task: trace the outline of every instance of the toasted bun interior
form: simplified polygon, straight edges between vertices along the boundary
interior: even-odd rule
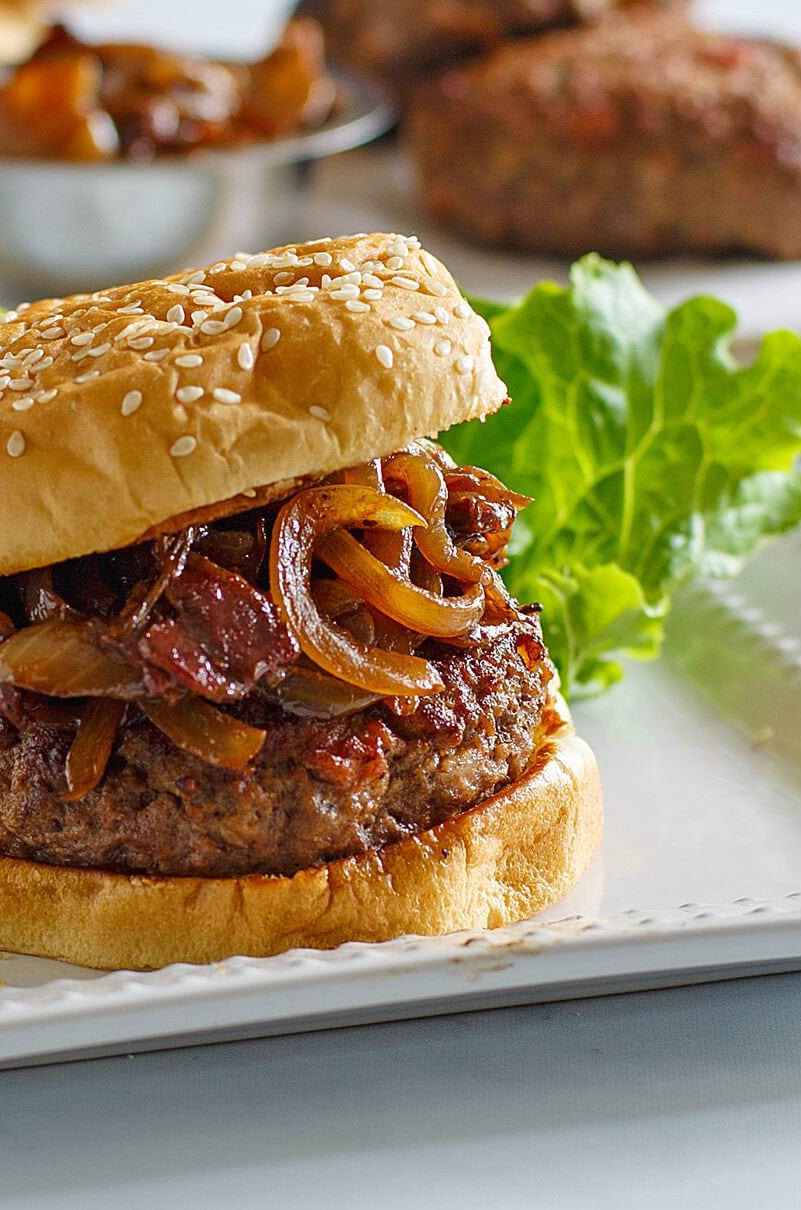
[[[326,473],[392,452],[412,440],[495,410],[507,394],[492,365],[487,324],[469,308],[448,271],[412,237],[377,234],[307,243],[234,259],[176,276],[23,307],[0,318],[0,575],[130,544],[169,519],[231,500],[273,484]]]
[[[473,808],[431,830],[367,854],[300,871],[292,877],[250,875],[236,878],[156,878],[124,875],[0,858],[0,947],[99,968],[153,969],[177,962],[207,963],[235,955],[267,956],[295,947],[332,948],[347,941],[381,941],[408,934],[437,935],[460,929],[496,927],[531,917],[563,896],[577,882],[598,846],[602,825],[602,800],[597,766],[589,746],[575,734],[565,704],[553,699],[546,709],[546,731],[535,762],[525,777]]]

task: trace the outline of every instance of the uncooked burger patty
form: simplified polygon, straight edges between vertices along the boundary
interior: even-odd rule
[[[612,18],[598,26],[566,31],[504,47],[481,62],[451,70],[420,94],[410,119],[410,133],[426,207],[437,220],[492,243],[540,253],[574,256],[592,250],[614,256],[652,256],[693,249],[708,252],[747,249],[780,259],[801,256],[801,51],[773,44],[695,30],[676,14],[645,11]]]
[[[50,863],[156,874],[225,876],[253,872],[282,874],[379,847],[454,816],[520,776],[532,762],[550,671],[540,640],[538,620],[503,627],[492,644],[468,650],[438,647],[429,654],[446,684],[444,692],[416,702],[407,714],[404,702],[378,705],[331,722],[298,718],[253,697],[246,704],[247,718],[267,728],[267,740],[253,768],[233,773],[195,759],[171,743],[144,719],[120,730],[107,773],[100,787],[76,802],[63,802],[65,758],[70,739],[52,727],[31,724],[18,732],[0,718],[0,851],[10,856]]]

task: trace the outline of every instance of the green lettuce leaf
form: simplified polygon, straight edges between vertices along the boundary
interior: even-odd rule
[[[771,332],[750,364],[740,364],[731,351],[737,316],[728,306],[712,298],[696,297],[669,311],[648,294],[632,268],[589,255],[573,266],[569,288],[542,282],[517,306],[473,301],[491,325],[494,359],[514,401],[481,425],[460,425],[441,440],[458,461],[483,465],[535,500],[517,522],[506,580],[520,600],[541,600],[547,639],[569,696],[601,691],[622,675],[621,655],[649,658],[658,653],[671,594],[694,575],[732,575],[765,536],[782,532],[801,521],[801,475],[792,467],[801,452],[801,339],[787,331]]]

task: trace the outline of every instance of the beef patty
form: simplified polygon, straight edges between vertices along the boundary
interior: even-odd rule
[[[18,731],[0,717],[0,853],[46,863],[155,874],[225,876],[254,872],[287,875],[306,867],[377,848],[453,817],[522,775],[533,760],[551,669],[541,641],[538,619],[533,613],[529,620],[500,626],[483,646],[465,649],[429,644],[423,651],[439,671],[446,689],[429,698],[384,700],[356,714],[324,721],[290,715],[253,692],[237,711],[267,731],[267,740],[252,767],[234,772],[209,765],[176,747],[141,716],[120,728],[106,774],[99,787],[77,801],[64,802],[64,763],[71,735],[34,722]]]
[[[744,249],[781,259],[801,256],[801,54],[798,49],[691,28],[680,6],[664,11],[634,11],[599,24],[508,44],[482,60],[448,71],[418,95],[407,125],[425,202],[433,218],[485,241],[532,252],[572,256],[591,251],[613,256],[658,256],[691,249],[709,253]]]

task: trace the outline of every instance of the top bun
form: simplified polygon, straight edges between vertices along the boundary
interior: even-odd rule
[[[488,326],[466,303],[449,272],[412,237],[376,234],[294,245],[158,280],[23,306],[0,317],[0,574],[8,574],[130,544],[182,517],[247,508],[254,494],[278,497],[304,477],[322,475],[394,451],[414,439],[495,410],[507,396],[491,361]]]

